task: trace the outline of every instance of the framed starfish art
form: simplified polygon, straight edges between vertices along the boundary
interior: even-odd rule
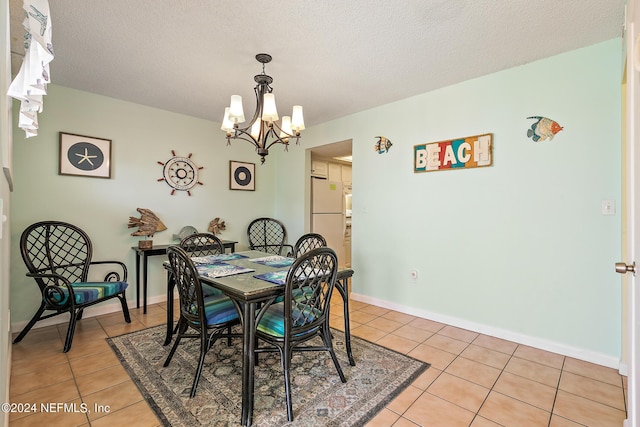
[[[69,175],[102,178],[111,178],[111,140],[99,138],[60,132],[59,175]]]

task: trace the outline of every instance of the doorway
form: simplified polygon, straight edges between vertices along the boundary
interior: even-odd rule
[[[351,268],[351,259],[352,211],[351,207],[352,193],[352,140],[345,140],[316,147],[310,149],[311,167],[310,171],[311,193],[309,210],[310,214],[310,232],[322,234],[327,241],[327,245],[336,251],[340,267]],[[332,206],[331,210],[327,210],[327,206]]]

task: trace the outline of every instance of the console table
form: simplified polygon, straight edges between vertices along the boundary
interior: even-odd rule
[[[143,313],[146,314],[147,310],[147,278],[148,256],[166,255],[169,244],[163,245],[155,245],[148,249],[142,249],[136,246],[131,248],[136,252],[136,307],[140,308],[140,260],[142,257],[143,263],[142,277],[143,289]],[[221,242],[226,251],[228,248],[231,252],[235,252],[235,245],[238,241],[221,240]]]

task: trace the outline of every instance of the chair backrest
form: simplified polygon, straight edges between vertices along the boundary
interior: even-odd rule
[[[91,241],[87,234],[77,226],[63,222],[55,221],[43,221],[31,225],[24,230],[21,236],[20,245],[22,257],[29,273],[52,274],[60,275],[72,283],[86,281],[92,257],[92,246]],[[60,284],[60,279],[44,277],[46,278],[34,278],[42,291],[48,285]]]
[[[172,276],[179,294],[179,303],[182,317],[192,326],[196,327],[207,324],[204,308],[204,299],[201,282],[200,282],[197,271],[188,253],[183,249],[175,244],[167,248],[167,254],[171,268]]]
[[[307,233],[300,237],[296,243],[294,247],[294,257],[297,258],[315,248],[328,246],[326,240],[322,235],[315,233]]]
[[[224,248],[221,241],[216,236],[211,233],[197,233],[185,237],[180,243],[180,247],[184,249],[191,257],[195,257],[211,255],[216,255],[224,253]]]
[[[285,335],[292,339],[310,330],[317,328],[326,321],[331,297],[336,281],[338,267],[337,256],[331,248],[325,247],[320,247],[305,253],[294,262],[286,278],[285,287],[284,314]]]
[[[247,230],[249,246],[251,250],[258,250],[274,254],[280,255],[286,241],[287,235],[285,227],[280,221],[270,218],[257,218],[250,223]]]

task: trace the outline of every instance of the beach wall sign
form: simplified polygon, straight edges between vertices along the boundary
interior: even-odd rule
[[[414,173],[437,171],[456,169],[465,169],[489,166],[492,166],[492,134],[479,135],[417,145],[414,146]]]

